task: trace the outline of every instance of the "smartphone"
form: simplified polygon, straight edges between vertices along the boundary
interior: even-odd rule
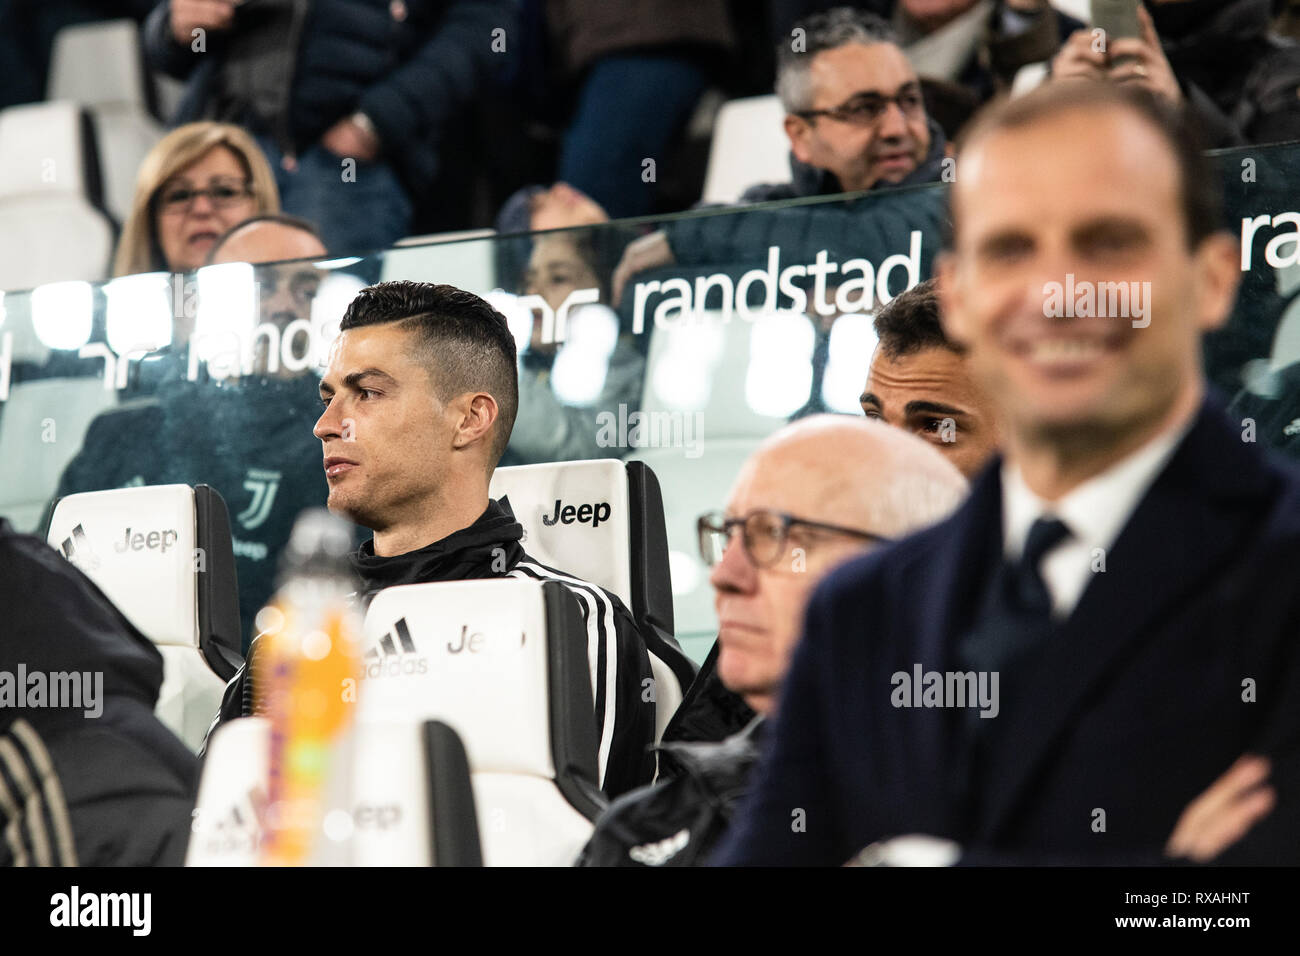
[[[1141,36],[1137,12],[1139,0],[1091,0],[1091,26],[1103,29],[1108,39],[1121,38],[1136,38]]]

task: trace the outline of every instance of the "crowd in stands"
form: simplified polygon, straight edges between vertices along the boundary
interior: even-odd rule
[[[54,33],[61,27],[118,14],[139,20],[139,46],[152,74],[185,84],[161,118],[174,127],[203,120],[239,125],[247,134],[226,133],[226,147],[239,156],[256,211],[271,211],[268,179],[273,179],[285,211],[312,221],[330,249],[341,254],[384,248],[409,235],[490,226],[509,231],[523,227],[520,203],[549,206],[530,224],[542,229],[687,208],[699,202],[711,119],[725,98],[777,92],[783,112],[792,175],[787,183],[752,183],[740,198],[746,202],[939,180],[952,143],[978,107],[1000,94],[1066,78],[1092,77],[1138,86],[1194,110],[1212,147],[1283,141],[1298,135],[1300,53],[1287,35],[1291,6],[1271,0],[1159,0],[1140,10],[1140,35],[1101,42],[1088,26],[1044,0],[872,0],[849,6],[809,0],[730,3],[725,0],[657,0],[632,7],[561,0],[434,0],[289,3],[240,10],[231,0],[86,3],[56,12],[17,4],[2,41],[17,48],[0,106],[39,100]],[[134,224],[147,194],[180,174],[235,175],[235,170],[188,169],[206,153],[196,133],[164,141],[141,168]],[[146,268],[128,221],[116,261],[113,272]],[[245,211],[241,200],[211,195],[212,216],[221,222]],[[193,255],[172,264],[192,269]]]
[[[283,331],[310,318],[325,259],[385,248],[417,232],[494,226],[499,282],[533,309],[522,339],[488,297],[436,282],[378,281],[351,298],[314,394],[264,350],[233,371],[223,392],[185,373],[197,327],[179,320],[132,401],[97,414],[55,494],[166,483],[239,487],[249,462],[280,490],[234,536],[246,662],[229,684],[209,737],[260,708],[255,620],[299,509],[324,505],[362,530],[351,563],[363,605],[388,587],[497,577],[558,583],[578,602],[592,690],[601,816],[577,862],[588,866],[897,863],[920,857],[967,863],[1130,865],[1190,862],[1300,863],[1300,610],[1290,578],[1300,546],[1300,472],[1239,434],[1242,415],[1281,427],[1297,408],[1241,392],[1228,410],[1205,382],[1200,339],[1227,321],[1242,272],[1205,149],[1300,139],[1300,49],[1291,38],[1297,7],[1270,0],[1154,0],[1138,10],[1139,36],[1107,38],[1045,0],[871,0],[850,6],[809,1],[652,0],[624,5],[580,0],[295,0],[246,8],[230,0],[166,0],[85,7],[67,17],[133,16],[149,67],[186,83],[167,132],[144,157],[110,270],[113,276],[259,264],[258,322]],[[640,402],[648,356],[618,312],[635,277],[664,266],[762,259],[769,235],[731,236],[725,215],[650,226],[620,219],[701,206],[698,128],[719,98],[776,91],[788,150],[789,180],[748,184],[737,205],[840,194],[888,204],[901,186],[953,184],[905,214],[950,222],[951,241],[928,277],[871,311],[877,343],[859,400],[865,420],[801,411],[747,457],[729,493],[695,525],[719,626],[701,667],[609,589],[538,561],[508,500],[489,493],[498,466],[627,455],[598,440],[596,415]],[[106,672],[113,706],[91,730],[75,714],[1,710],[0,791],[46,805],[25,817],[0,800],[0,863],[178,864],[183,860],[199,763],[151,713],[163,676],[151,643],[80,571],[0,518],[0,605],[18,607],[17,626],[0,628],[0,672],[32,660]],[[1149,279],[1148,323],[1116,315],[1057,322],[1033,291],[1066,272],[1093,280]],[[608,337],[604,377],[581,404],[562,402],[551,385],[565,360],[544,315],[568,311],[569,337]],[[2,104],[38,99],[42,44],[24,46],[29,71]],[[669,673],[685,697],[674,711],[644,690]],[[23,21],[33,37],[52,38],[49,15]],[[903,212],[881,228],[911,231]],[[574,292],[600,293],[568,310]]]

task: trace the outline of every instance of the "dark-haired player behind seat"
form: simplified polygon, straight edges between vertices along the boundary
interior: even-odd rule
[[[878,341],[860,403],[865,415],[911,432],[935,444],[967,479],[973,479],[998,449],[998,429],[994,408],[967,370],[964,347],[946,336],[941,324],[935,279],[928,280],[898,295],[878,312],[873,322]]]
[[[319,390],[325,407],[314,430],[322,445],[329,509],[375,532],[352,559],[367,596],[394,585],[500,577],[559,580],[577,595],[585,621],[599,743],[600,786],[611,796],[651,780],[655,702],[643,700],[643,681],[652,677],[647,647],[681,674],[693,669],[676,644],[639,632],[629,611],[616,597],[598,587],[538,564],[522,550],[522,527],[505,507],[488,497],[489,480],[508,442],[518,403],[515,343],[503,316],[476,295],[450,286],[402,281],[382,283],[361,291],[348,308]],[[246,667],[230,682],[218,721],[251,713],[252,695]]]

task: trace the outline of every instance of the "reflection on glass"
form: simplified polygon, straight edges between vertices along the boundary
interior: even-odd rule
[[[321,367],[327,363],[330,348],[339,333],[339,325],[350,301],[367,285],[360,278],[348,273],[333,272],[322,279],[310,307],[311,321],[316,330],[317,340],[316,369],[319,375]],[[323,268],[323,264],[317,263],[317,268]]]
[[[225,263],[201,268],[197,274],[199,296],[191,355],[207,365],[209,375],[216,379],[236,377],[241,374],[245,358],[245,342],[251,344],[258,314],[258,292],[253,266],[246,263]]]
[[[134,351],[149,351],[165,347],[172,342],[172,313],[170,297],[169,273],[143,273],[115,278],[103,286],[106,299],[106,336],[110,347],[119,357]]]
[[[861,410],[859,402],[877,340],[873,325],[873,316],[869,314],[841,315],[831,327],[827,364],[822,389],[822,398],[828,409],[839,413],[859,414]]]
[[[37,336],[42,343],[52,349],[77,350],[89,341],[93,324],[93,289],[88,281],[65,281],[38,286],[31,294],[32,323]]]
[[[567,336],[556,356],[552,371],[552,388],[558,399],[567,404],[587,406],[595,402],[603,390],[611,356],[618,339],[618,318],[608,306],[597,304],[579,306],[569,317]]]
[[[746,402],[755,413],[771,417],[788,417],[800,409],[807,401],[812,385],[812,355],[815,342],[815,331],[810,321],[803,313],[779,312],[755,322],[750,341],[750,356],[745,381]]]
[[[724,338],[724,328],[718,321],[703,322],[687,322],[655,332],[668,339],[652,371],[653,378],[652,385],[656,398],[666,409],[674,411],[696,411],[704,408],[710,397],[714,369],[722,357]]]
[[[534,317],[532,311],[521,303],[519,296],[500,289],[495,289],[484,296],[485,300],[505,317],[511,333],[515,341],[517,350],[521,352],[526,348],[532,336]]]

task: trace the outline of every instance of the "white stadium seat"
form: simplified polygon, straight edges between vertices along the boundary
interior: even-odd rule
[[[100,209],[101,194],[93,125],[78,104],[58,101],[10,107],[0,112],[0,238],[0,290],[25,289],[57,280],[99,280],[106,276],[115,234],[110,220]]]
[[[46,540],[83,571],[162,654],[165,674],[155,713],[186,745],[197,751],[219,706],[225,684],[241,663],[241,633],[229,519],[223,499],[209,486],[165,485],[73,494],[58,500],[53,511]]]
[[[731,203],[737,201],[746,188],[759,184],[788,182],[792,176],[789,160],[790,145],[783,126],[785,111],[776,95],[732,99],[722,105],[716,117],[702,199],[705,203]]]
[[[150,112],[150,78],[143,59],[139,26],[130,19],[63,27],[54,39],[47,88],[48,99],[74,101],[88,110],[96,128],[104,190],[104,205],[120,224],[128,217],[134,195],[137,171],[148,152],[164,134],[161,126]]]
[[[326,805],[324,813],[336,817],[339,809],[346,809],[348,823],[341,829],[328,827],[337,840],[322,840],[311,862],[320,865],[447,866],[479,866],[482,862],[473,792],[465,749],[456,732],[440,721],[390,721],[357,726],[352,745],[345,750],[357,762],[344,772],[350,782],[343,806]],[[267,718],[247,717],[220,725],[208,747],[186,858],[186,866],[252,866],[259,862],[266,801],[271,729]]]
[[[600,460],[551,463],[496,468],[488,492],[494,498],[505,498],[525,532],[523,546],[534,560],[597,585],[618,596],[631,611],[642,634],[672,641],[674,632],[673,603],[662,497],[655,473],[641,461]],[[694,675],[675,672],[651,647],[651,661],[656,687],[656,742],[660,737]]]
[[[373,598],[365,620],[367,678],[362,681],[358,701],[358,724],[435,719],[449,724],[464,740],[472,775],[485,865],[570,865],[588,838],[606,801],[597,788],[597,741],[586,647],[586,631],[574,596],[559,583],[516,579],[487,580],[409,585],[385,589]]]
[[[328,800],[333,811],[346,808],[350,819],[337,846],[323,839],[313,862],[400,865],[471,863],[480,838],[483,865],[571,865],[593,830],[594,820],[607,804],[595,785],[597,740],[586,652],[586,631],[575,597],[559,583],[515,578],[396,586],[376,594],[367,612],[354,734],[341,752],[342,783]],[[196,818],[208,836],[190,844],[190,865],[255,863],[259,834],[255,809],[266,797],[270,731],[265,719],[249,717],[219,727],[208,749]],[[426,728],[427,722],[443,722],[463,742],[473,797],[468,800],[447,768],[449,743]]]

